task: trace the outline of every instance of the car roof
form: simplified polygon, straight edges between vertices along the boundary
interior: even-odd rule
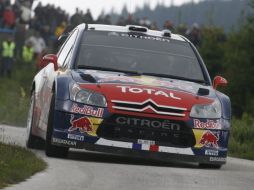
[[[170,32],[170,38],[175,40],[182,41],[188,41],[188,40],[180,35],[176,34],[172,34],[171,31],[167,30],[158,31],[156,30],[151,30],[143,26],[131,25],[122,26],[112,25],[93,24],[92,24],[88,24],[87,26],[88,30],[102,31],[106,31],[123,32],[130,32],[129,28],[131,27],[135,27],[137,28],[146,30],[146,32],[139,32],[150,36],[161,37],[167,37],[163,34],[165,34],[165,32]],[[136,31],[134,32],[138,32],[140,31]]]

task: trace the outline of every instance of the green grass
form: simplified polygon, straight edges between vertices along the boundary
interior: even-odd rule
[[[25,126],[26,125],[26,121],[28,110],[30,98],[30,88],[35,72],[34,68],[30,68],[29,67],[25,68],[18,68],[14,71],[11,79],[7,78],[0,77],[0,123],[5,124],[21,126]]]
[[[46,163],[42,160],[36,157],[34,153],[23,148],[13,145],[7,145],[0,143],[0,189],[9,185],[18,183],[28,178],[37,172],[38,172],[46,168]]]
[[[238,119],[233,118],[232,123],[231,134],[229,144],[229,154],[230,156],[242,158],[247,159],[254,160],[254,117],[251,116],[247,114],[244,114],[240,120]]]

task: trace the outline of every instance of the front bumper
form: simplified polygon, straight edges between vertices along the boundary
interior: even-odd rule
[[[87,115],[68,112],[67,110],[71,110],[72,101],[68,101],[69,105],[63,104],[65,109],[59,110],[59,103],[55,113],[54,128],[52,138],[52,144],[66,147],[91,150],[116,154],[157,159],[167,161],[183,161],[203,163],[217,164],[221,165],[226,163],[227,151],[227,146],[229,134],[229,130],[221,129],[205,130],[207,129],[192,129],[196,141],[195,145],[190,147],[172,146],[167,146],[151,141],[137,139],[131,142],[103,138],[97,135],[97,131],[104,119],[110,116],[105,107],[104,113],[98,112],[98,108],[94,108],[95,112],[89,112]],[[75,122],[82,122],[87,126],[83,128],[73,128]],[[88,120],[91,125],[86,125]],[[92,117],[91,113],[95,114]]]

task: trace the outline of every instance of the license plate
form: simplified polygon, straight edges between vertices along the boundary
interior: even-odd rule
[[[148,140],[138,139],[138,144],[142,144],[151,145],[155,145],[155,141]]]

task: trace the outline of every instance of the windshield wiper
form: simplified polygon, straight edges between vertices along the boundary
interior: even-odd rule
[[[118,69],[112,68],[103,67],[95,66],[90,66],[80,65],[79,64],[78,69],[91,69],[105,71],[109,71],[116,72],[125,73],[138,75],[142,75],[143,74],[137,71],[130,71]]]
[[[203,84],[206,84],[206,81],[197,79],[193,79],[177,76],[165,74],[152,73],[148,73],[144,72],[144,73],[141,74],[143,75],[147,75],[159,77],[168,78],[180,80],[191,81],[191,82],[195,82]]]

